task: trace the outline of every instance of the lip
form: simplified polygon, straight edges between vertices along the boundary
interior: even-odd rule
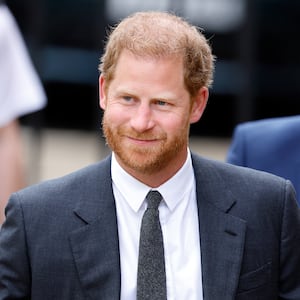
[[[143,146],[144,145],[149,146],[158,142],[158,139],[141,139],[130,137],[128,135],[127,139],[131,142],[135,144]]]

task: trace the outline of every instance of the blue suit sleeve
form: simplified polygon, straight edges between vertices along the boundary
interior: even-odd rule
[[[241,166],[245,166],[245,161],[244,157],[245,155],[243,132],[242,128],[239,124],[235,129],[233,135],[231,143],[227,153],[226,160],[227,162],[232,164]]]

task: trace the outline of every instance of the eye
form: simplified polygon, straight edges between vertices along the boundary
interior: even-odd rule
[[[167,104],[167,102],[161,100],[157,100],[156,103],[157,105],[162,106],[166,106]]]
[[[128,102],[132,101],[132,97],[130,96],[123,96],[122,98],[127,102]]]

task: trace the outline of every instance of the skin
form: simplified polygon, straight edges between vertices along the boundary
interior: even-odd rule
[[[25,174],[23,160],[23,151],[22,147],[20,130],[18,121],[14,120],[5,126],[0,129],[0,225],[4,222],[5,218],[4,213],[4,209],[11,193],[16,191],[21,188],[25,186]]]
[[[99,79],[100,106],[104,111],[103,128],[108,144],[115,153],[117,161],[127,172],[140,181],[151,187],[158,187],[173,176],[183,165],[186,160],[189,135],[190,124],[197,122],[201,117],[207,104],[208,92],[207,87],[201,87],[195,97],[191,98],[184,84],[183,69],[182,61],[176,57],[162,58],[158,59],[138,57],[124,49],[117,63],[115,75],[112,81],[108,84],[102,74]]]

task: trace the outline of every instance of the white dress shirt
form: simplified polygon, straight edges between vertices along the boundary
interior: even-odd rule
[[[167,299],[170,300],[176,299],[181,300],[203,300],[199,226],[194,173],[190,153],[189,151],[186,162],[180,170],[169,180],[162,185],[154,189],[159,191],[163,195],[163,200],[159,206],[160,218],[164,241],[167,285]],[[113,154],[111,168],[112,172],[113,190],[116,202],[119,237],[121,269],[121,300],[136,300],[136,295],[137,267],[140,229],[142,217],[146,207],[145,197],[151,188],[135,179],[121,168]]]

